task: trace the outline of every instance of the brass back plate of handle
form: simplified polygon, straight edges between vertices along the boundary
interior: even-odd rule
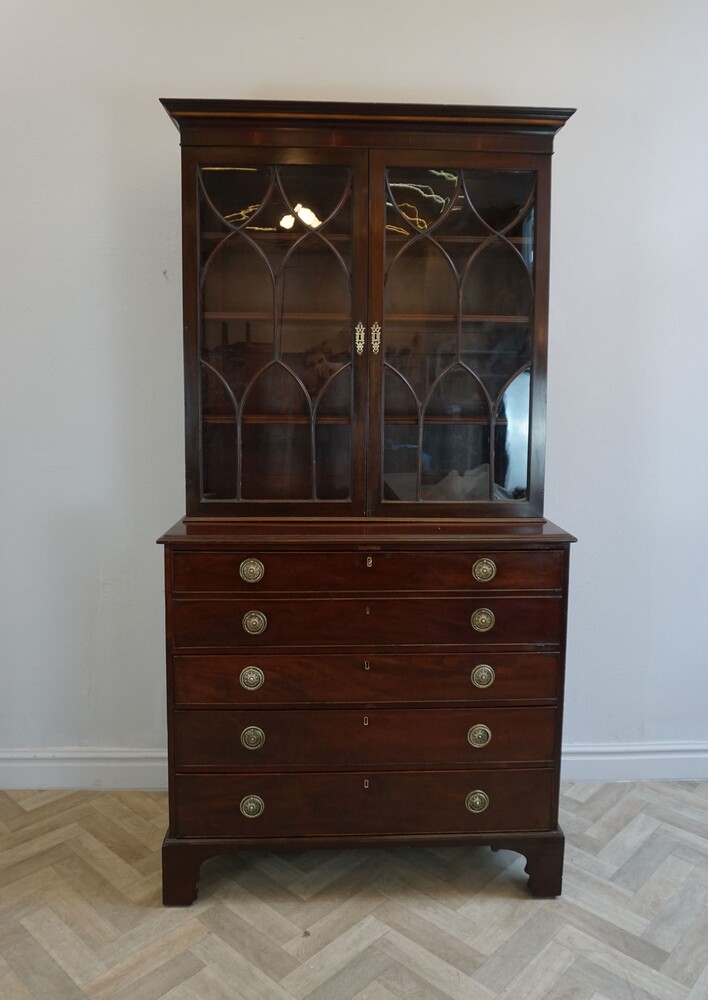
[[[473,813],[480,813],[484,811],[488,808],[490,800],[488,795],[482,790],[477,789],[469,793],[465,800],[465,805],[468,810]]]
[[[240,576],[243,581],[249,583],[257,583],[264,577],[265,571],[264,565],[258,558],[249,558],[243,560],[240,565],[239,570]]]
[[[485,689],[489,687],[494,683],[496,676],[494,669],[488,664],[479,664],[473,668],[471,675],[471,681],[474,686],[480,689]]]
[[[495,562],[491,559],[485,557],[476,560],[472,567],[472,574],[475,580],[483,583],[491,581],[495,576],[497,572],[497,568]]]
[[[240,811],[243,816],[250,819],[256,818],[264,812],[265,806],[264,800],[259,795],[248,795],[243,797],[240,803]]]
[[[257,635],[263,633],[267,626],[267,619],[264,613],[256,610],[246,612],[242,619],[242,626],[245,632],[252,635]]]
[[[495,615],[489,608],[479,608],[472,613],[471,618],[471,625],[478,632],[483,633],[491,630],[495,624]]]

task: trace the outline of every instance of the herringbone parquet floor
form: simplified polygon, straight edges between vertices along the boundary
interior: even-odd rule
[[[203,869],[199,901],[190,908],[166,909],[160,905],[160,846],[165,825],[165,795],[139,792],[13,792],[0,794],[0,1000],[423,1000],[708,1000],[708,781],[569,785],[564,788],[562,824],[568,838],[564,896],[556,901],[533,901],[524,891],[523,859],[515,854],[463,848],[325,852],[293,854],[249,853],[210,862]]]

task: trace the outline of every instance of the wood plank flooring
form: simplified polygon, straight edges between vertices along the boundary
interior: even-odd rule
[[[166,797],[162,792],[0,792],[0,1000],[423,1000],[708,1000],[708,785],[708,781],[565,785],[561,823],[568,837],[564,897],[540,902],[525,895],[524,860],[512,853],[463,848],[286,853],[246,853],[209,862],[203,867],[199,899],[191,908],[165,909],[160,904],[160,847],[166,824]]]

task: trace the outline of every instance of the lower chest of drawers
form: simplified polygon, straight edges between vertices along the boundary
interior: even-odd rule
[[[364,553],[269,553],[248,548],[238,551],[167,551],[170,768],[170,844],[296,846],[481,838],[543,834],[557,830],[557,798],[565,608],[565,553],[558,551]],[[298,569],[314,561],[318,572],[305,571],[297,587]]]

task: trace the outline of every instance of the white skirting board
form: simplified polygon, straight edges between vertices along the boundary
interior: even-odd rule
[[[36,748],[32,749],[0,750],[0,789],[87,789],[91,788],[122,789],[165,789],[167,784],[167,767],[166,752],[161,749],[97,748]],[[682,742],[678,743],[589,744],[568,744],[563,747],[562,781],[600,781],[708,779],[708,743]]]

